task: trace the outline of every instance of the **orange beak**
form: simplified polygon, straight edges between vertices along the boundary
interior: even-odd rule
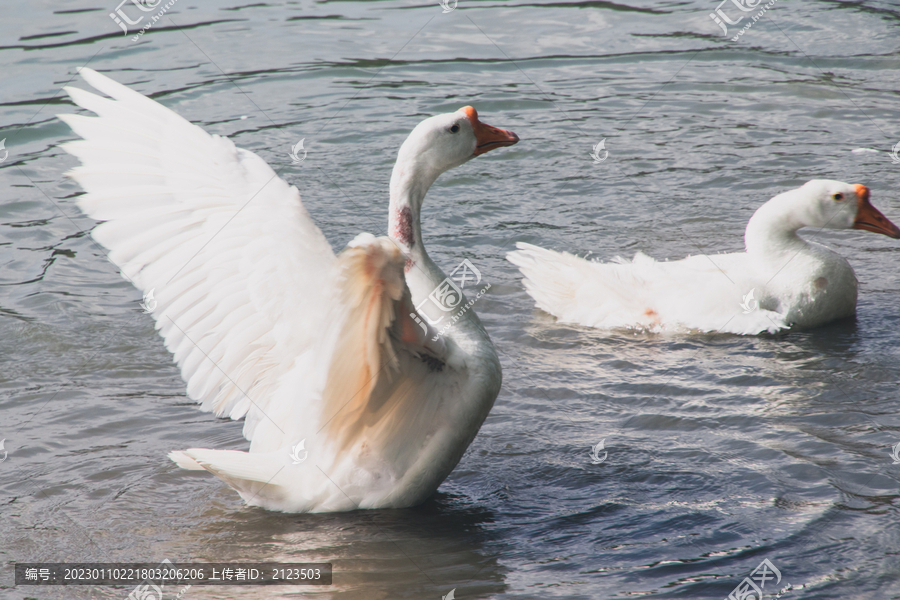
[[[477,156],[499,147],[515,145],[519,140],[519,137],[513,132],[501,129],[482,123],[478,118],[477,111],[471,106],[462,107],[459,112],[464,112],[472,125],[476,138],[476,148],[473,155]]]
[[[865,185],[857,184],[855,187],[858,199],[857,203],[858,207],[857,211],[857,215],[853,225],[853,229],[858,229],[865,230],[886,235],[895,239],[900,239],[900,229],[889,220],[877,209],[869,202],[869,190]]]

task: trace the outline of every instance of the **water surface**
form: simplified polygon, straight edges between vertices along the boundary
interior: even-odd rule
[[[704,1],[512,2],[462,0],[451,13],[434,3],[390,1],[254,2],[178,0],[163,19],[133,43],[110,18],[113,1],[8,1],[0,20],[0,129],[10,155],[0,166],[0,361],[0,432],[10,456],[0,466],[0,596],[4,598],[124,598],[129,588],[13,588],[12,564],[25,561],[330,561],[335,565],[335,585],[326,589],[193,587],[184,598],[440,598],[452,589],[463,598],[724,598],[766,557],[782,572],[783,598],[900,598],[899,465],[893,465],[889,449],[900,440],[897,382],[900,378],[900,252],[896,241],[865,232],[805,232],[847,256],[861,281],[858,318],[809,331],[757,337],[604,332],[562,325],[534,308],[505,254],[519,240],[605,259],[641,251],[658,258],[741,250],[745,222],[762,201],[817,176],[867,184],[876,207],[900,220],[900,170],[887,153],[900,138],[900,8],[888,0],[778,2],[735,43],[709,18],[717,3]],[[76,163],[58,145],[75,136],[52,115],[75,110],[61,91],[86,64],[156,99],[191,121],[260,155],[301,191],[305,205],[336,249],[362,231],[385,233],[390,169],[398,146],[421,118],[472,104],[486,122],[517,132],[522,141],[443,175],[426,199],[422,225],[429,253],[447,272],[467,257],[493,286],[476,306],[502,357],[505,385],[490,416],[458,467],[429,502],[415,509],[290,516],[245,507],[237,495],[212,477],[178,470],[165,453],[187,447],[247,449],[240,424],[199,412],[186,397],[182,380],[132,288],[87,235],[94,224],[73,205],[80,188],[62,174]],[[301,166],[291,166],[288,151],[302,137],[309,155]],[[588,449],[605,439],[607,460],[592,465]],[[595,165],[588,154],[604,138],[609,158]]]

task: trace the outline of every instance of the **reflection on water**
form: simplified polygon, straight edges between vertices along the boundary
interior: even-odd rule
[[[5,79],[0,96],[8,158],[0,164],[0,286],[1,436],[10,455],[0,466],[0,597],[125,598],[128,588],[11,588],[13,561],[327,561],[335,564],[335,585],[327,589],[194,587],[184,598],[440,598],[453,589],[462,598],[724,598],[764,559],[770,559],[799,598],[869,598],[898,596],[897,470],[889,451],[900,439],[896,402],[900,372],[897,243],[865,232],[806,232],[848,258],[861,281],[858,317],[810,331],[755,337],[604,332],[561,325],[534,308],[505,255],[519,240],[604,260],[641,251],[660,259],[741,250],[744,226],[755,208],[777,193],[817,176],[864,183],[889,219],[900,215],[890,124],[900,120],[895,96],[898,8],[886,0],[779,2],[733,45],[709,17],[714,3],[466,2],[444,14],[436,2],[178,3],[135,43],[108,17],[115,5],[17,3],[0,22]],[[247,449],[240,424],[199,412],[184,396],[184,384],[140,303],[141,295],[121,278],[86,234],[94,225],[73,206],[79,187],[61,175],[75,162],[57,148],[73,134],[52,115],[72,110],[60,90],[85,63],[143,91],[190,120],[260,155],[294,185],[327,238],[339,249],[360,231],[385,233],[389,175],[397,147],[424,116],[470,104],[490,123],[518,132],[520,144],[443,175],[424,202],[423,228],[430,255],[448,271],[468,257],[493,287],[476,306],[502,357],[505,385],[496,406],[463,460],[435,497],[417,509],[320,515],[283,515],[245,507],[235,493],[211,477],[178,470],[165,453],[187,447]],[[589,449],[603,439],[607,460],[592,465]],[[302,138],[307,158],[291,165],[290,150]],[[598,164],[589,155],[601,139],[610,155]]]
[[[510,549],[504,540],[483,527],[495,521],[492,510],[471,505],[458,496],[441,493],[421,507],[403,511],[367,511],[349,518],[345,515],[290,515],[274,514],[258,509],[224,510],[220,508],[209,508],[190,519],[200,524],[179,531],[168,550],[176,555],[183,551],[191,552],[192,560],[209,561],[215,560],[246,561],[263,560],[287,562],[310,561],[334,563],[336,585],[317,594],[337,593],[343,598],[418,598],[434,596],[436,589],[446,593],[463,582],[468,597],[503,593],[505,569],[497,558]],[[316,588],[295,587],[291,591],[308,593]],[[403,582],[402,588],[396,585],[398,580]],[[258,597],[270,597],[260,592]]]

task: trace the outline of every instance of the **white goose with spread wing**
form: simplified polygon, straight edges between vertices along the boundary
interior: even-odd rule
[[[154,101],[91,70],[80,69],[85,81],[113,99],[67,87],[73,102],[99,116],[60,115],[82,139],[63,146],[83,163],[69,172],[86,191],[77,205],[100,224],[91,232],[126,278],[143,292],[156,292],[152,315],[187,384],[187,395],[217,415],[245,419],[243,433],[250,442],[249,452],[194,448],[169,454],[181,468],[210,471],[238,491],[247,503],[285,512],[316,512],[411,506],[423,502],[455,467],[492,407],[502,382],[498,355],[474,310],[465,311],[442,337],[413,308],[446,279],[423,247],[419,215],[425,193],[440,174],[492,149],[517,143],[517,135],[481,123],[473,107],[428,118],[416,127],[400,149],[390,182],[389,238],[361,234],[337,257],[303,206],[297,189],[284,182],[263,160],[221,136],[211,135]]]
[[[650,330],[691,330],[754,334],[792,327],[809,328],[854,314],[857,300],[857,278],[848,260],[823,245],[804,240],[797,233],[800,228],[862,229],[900,239],[900,230],[870,203],[868,187],[829,180],[811,180],[799,188],[779,194],[758,209],[748,223],[745,234],[746,252],[740,253],[692,256],[682,260],[658,262],[639,252],[632,261],[597,262],[519,242],[507,258],[521,269],[526,289],[540,308],[564,322],[599,328],[636,328]]]

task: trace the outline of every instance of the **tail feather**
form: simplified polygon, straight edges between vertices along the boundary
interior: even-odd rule
[[[192,448],[184,451],[171,452],[168,456],[182,468],[193,470],[199,469],[209,471],[237,491],[248,505],[259,506],[272,510],[292,513],[315,512],[335,512],[352,510],[360,507],[344,491],[352,494],[358,491],[347,483],[339,487],[318,468],[313,456],[309,455],[301,464],[292,463],[287,449],[270,452],[251,453],[238,451]]]
[[[773,332],[788,327],[783,314],[760,308],[750,312],[741,311],[741,293],[749,291],[751,286],[737,255],[696,256],[673,262],[659,262],[639,252],[632,261],[617,258],[608,263],[589,261],[567,253],[551,251],[520,242],[517,250],[508,254],[508,259],[521,269],[526,289],[540,308],[564,322],[599,328],[637,328],[655,331],[668,330],[691,330],[754,334],[766,331]]]
[[[591,262],[565,252],[557,252],[520,242],[516,244],[519,250],[508,254],[508,259],[519,267],[525,278],[523,283],[539,308],[566,322],[598,327],[608,327],[637,325],[650,326],[654,324],[655,312],[640,292],[646,281],[633,266],[644,259],[653,260],[641,254],[637,255],[634,263],[617,258],[614,263],[604,264]]]
[[[179,467],[190,470],[206,470],[215,475],[234,489],[250,504],[257,505],[283,502],[288,499],[289,493],[282,484],[287,482],[286,478],[281,477],[288,463],[283,459],[280,460],[271,453],[252,453],[237,451],[193,448],[188,450],[172,452],[168,455]]]
[[[177,464],[180,468],[188,470],[205,470],[203,466],[185,452],[181,451],[173,451],[168,454],[168,457]]]

